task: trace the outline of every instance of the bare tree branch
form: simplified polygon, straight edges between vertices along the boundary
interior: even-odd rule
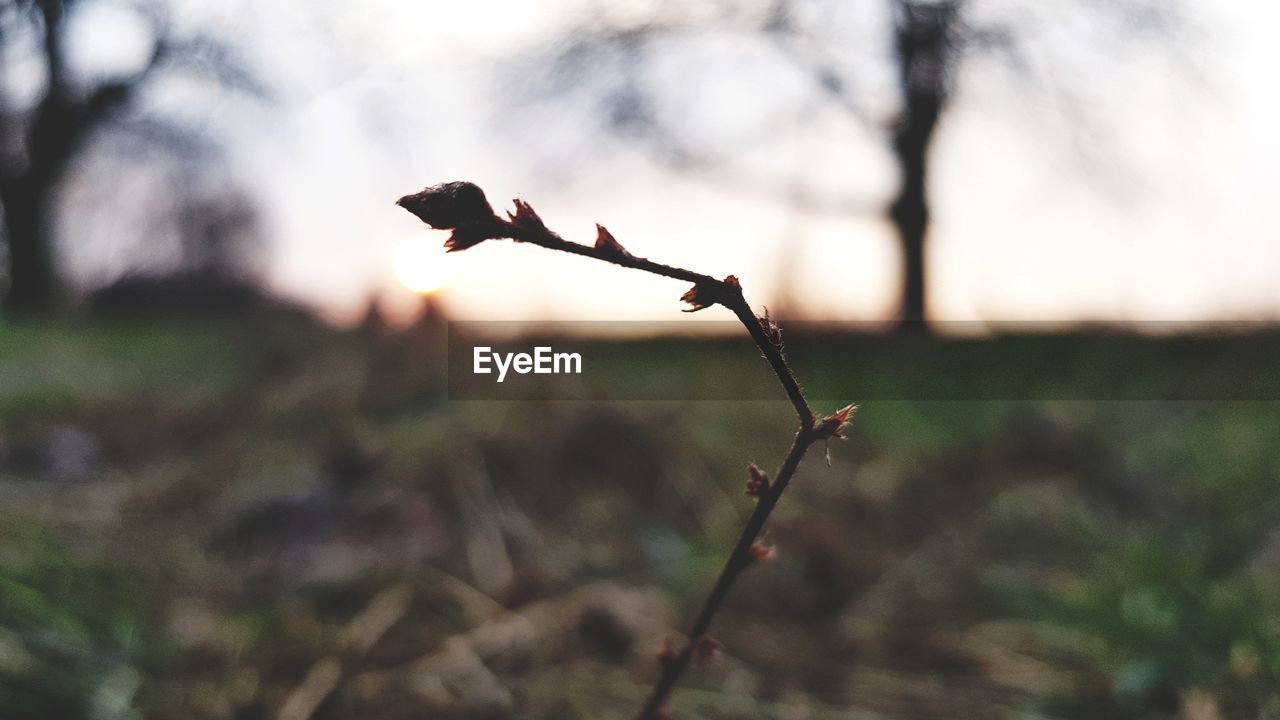
[[[758,317],[745,299],[739,281],[731,275],[722,280],[676,266],[663,264],[631,254],[603,226],[597,225],[597,241],[591,246],[568,241],[548,228],[532,207],[517,198],[514,211],[502,218],[493,211],[481,189],[472,183],[454,182],[431,187],[399,199],[398,204],[432,227],[453,231],[445,245],[451,251],[460,251],[490,239],[511,239],[692,283],[693,287],[680,298],[695,311],[719,304],[734,312],[772,368],[798,416],[799,427],[773,483],[753,465],[749,471],[748,493],[758,501],[679,652],[666,645],[660,655],[661,675],[637,717],[641,720],[655,720],[661,716],[671,692],[691,662],[708,660],[718,645],[708,634],[713,619],[727,597],[734,582],[743,571],[769,555],[759,541],[761,531],[808,449],[817,442],[843,437],[855,406],[851,405],[819,420],[815,417],[783,353],[780,332],[768,317]]]

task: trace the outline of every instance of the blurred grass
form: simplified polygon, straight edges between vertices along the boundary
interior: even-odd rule
[[[661,590],[679,627],[697,607],[750,505],[740,486],[746,461],[775,466],[794,427],[785,401],[626,402],[448,402],[442,328],[422,326],[397,335],[283,323],[252,326],[7,325],[0,335],[0,717],[273,717],[323,657],[342,657],[340,679],[316,704],[315,717],[459,717],[628,717],[648,680],[658,636],[637,628],[635,611],[534,626],[542,640],[465,662],[454,656],[470,632],[490,632],[507,608],[557,607],[590,583]],[[832,465],[811,456],[771,527],[780,558],[743,580],[717,628],[728,650],[724,664],[693,677],[674,708],[684,717],[825,717],[865,711],[881,717],[1175,717],[1207,704],[1223,717],[1259,717],[1280,703],[1280,403],[1273,398],[1277,337],[1153,338],[1090,335],[936,341],[915,337],[796,337],[791,360],[822,408],[863,399],[851,440],[832,448]],[[731,342],[652,341],[590,345],[615,376],[591,379],[605,388],[643,376],[654,382],[695,362],[732,385],[760,369]],[[410,609],[358,656],[346,644],[372,600],[399,586],[410,592]]]
[[[6,322],[0,341],[0,408],[7,415],[38,409],[52,410],[85,403],[126,399],[140,394],[179,393],[197,400],[224,389],[237,378],[236,356],[227,337],[210,329],[172,327],[43,325],[27,322]]]

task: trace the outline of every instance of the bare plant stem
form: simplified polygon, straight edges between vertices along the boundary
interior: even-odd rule
[[[818,438],[818,431],[811,426],[802,428],[797,433],[773,484],[760,495],[755,509],[742,530],[733,550],[721,571],[693,625],[686,644],[674,657],[663,658],[661,675],[638,715],[638,720],[651,720],[658,717],[679,679],[690,663],[696,646],[706,637],[714,616],[721,606],[738,575],[753,563],[752,547],[807,450]]]
[[[706,290],[711,297],[731,310],[745,327],[779,379],[799,417],[802,427],[813,426],[814,415],[785,359],[780,347],[770,339],[742,293],[739,283],[735,280],[719,280],[708,275],[630,255],[624,251],[620,253],[596,246],[589,246],[565,240],[558,235],[544,228],[515,227],[511,236],[514,240],[592,258],[621,266],[693,283],[697,287]]]
[[[679,652],[661,655],[661,675],[637,716],[637,720],[656,720],[663,716],[666,702],[703,643],[709,642],[708,632],[713,619],[724,602],[736,578],[757,560],[754,548],[767,521],[809,448],[818,441],[843,436],[853,405],[817,420],[784,356],[776,330],[767,319],[757,316],[745,299],[740,284],[732,275],[722,280],[704,274],[634,256],[628,252],[600,225],[595,246],[570,242],[549,229],[525,202],[516,200],[516,212],[503,219],[492,213],[480,189],[468,183],[449,183],[401,199],[399,203],[432,226],[455,230],[447,246],[459,251],[486,239],[506,238],[603,261],[620,266],[693,283],[695,287],[682,298],[698,310],[717,303],[726,307],[739,319],[774,372],[798,416],[799,427],[775,479],[758,492],[756,507],[747,521]],[[458,206],[469,215],[459,218]]]

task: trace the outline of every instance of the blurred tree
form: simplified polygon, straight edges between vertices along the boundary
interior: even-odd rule
[[[899,238],[903,260],[899,307],[902,320],[912,326],[924,322],[927,309],[927,286],[925,268],[925,242],[929,219],[927,192],[928,151],[947,93],[947,67],[950,38],[954,29],[957,3],[953,0],[932,5],[897,0],[895,18],[896,49],[902,99],[902,116],[893,129],[893,147],[900,173],[899,187],[889,213]]]
[[[44,313],[54,307],[58,285],[53,233],[54,206],[60,183],[93,134],[109,127],[130,131],[149,142],[161,142],[188,149],[202,140],[196,131],[171,118],[123,112],[163,73],[192,72],[226,87],[261,92],[252,77],[239,66],[226,47],[206,35],[177,32],[164,4],[158,2],[110,3],[87,0],[8,0],[0,5],[0,54],[4,59],[0,90],[0,204],[3,208],[8,284],[4,308],[15,313]],[[142,51],[136,63],[124,62],[122,68],[86,67],[81,46],[101,46],[106,37],[123,56]],[[107,5],[114,12],[100,15]]]
[[[189,162],[172,173],[157,173],[152,182],[161,187],[184,187],[183,194],[168,201],[157,201],[146,211],[146,224],[138,230],[134,248],[116,247],[118,253],[130,257],[129,270],[109,284],[97,289],[87,297],[88,310],[95,315],[133,318],[172,315],[220,318],[260,316],[269,312],[297,314],[299,309],[265,292],[261,287],[259,259],[264,244],[261,221],[256,203],[215,162],[195,166]]]
[[[898,305],[899,319],[912,325],[927,319],[926,243],[930,217],[928,172],[934,132],[945,115],[960,62],[979,54],[997,58],[1015,78],[1054,98],[1053,107],[1078,112],[1089,102],[1066,86],[1060,73],[1043,67],[1043,30],[1054,23],[1049,11],[1013,3],[973,3],[968,0],[885,0],[880,4],[847,5],[826,0],[725,0],[696,8],[680,3],[656,3],[650,11],[604,14],[573,30],[554,64],[549,91],[569,98],[589,87],[588,101],[609,129],[643,143],[670,166],[686,170],[717,170],[716,187],[782,199],[795,210],[865,214],[871,208],[884,213],[898,237],[902,258]],[[863,202],[835,199],[798,176],[779,183],[776,177],[761,175],[757,162],[761,148],[813,128],[805,125],[833,106],[888,149],[897,173],[896,189],[882,200]],[[1089,0],[1072,9],[1072,43],[1106,56],[1126,52],[1125,41],[1156,37],[1168,44],[1177,25],[1181,2]],[[732,72],[757,74],[750,101],[760,106],[732,108],[761,118],[754,141],[719,142],[730,122],[708,115],[689,88],[707,96],[734,82]],[[654,82],[655,70],[673,53],[698,44],[674,85]],[[897,99],[886,108],[878,91],[885,83],[876,70],[891,70]],[[713,67],[712,58],[735,53],[753,66]],[[830,175],[820,163],[795,163],[800,175]],[[799,94],[786,84],[790,78],[778,68],[803,76],[808,88]],[[861,39],[850,34],[850,27],[880,27]],[[865,42],[878,31],[892,42]],[[741,43],[753,44],[758,52],[742,52]],[[691,127],[700,122],[717,124],[713,129]],[[780,132],[794,125],[797,133]],[[517,71],[527,78],[527,65]]]
[[[174,231],[180,241],[179,260],[181,271],[235,278],[249,277],[255,269],[253,265],[254,252],[261,244],[259,235],[260,223],[256,206],[248,196],[238,189],[224,189],[220,192],[185,198],[176,210]]]

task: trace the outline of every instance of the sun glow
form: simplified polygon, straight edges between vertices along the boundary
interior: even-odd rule
[[[400,283],[411,291],[424,295],[440,291],[447,285],[453,274],[453,268],[444,250],[439,244],[425,237],[406,241],[397,254],[394,263],[395,273]]]

